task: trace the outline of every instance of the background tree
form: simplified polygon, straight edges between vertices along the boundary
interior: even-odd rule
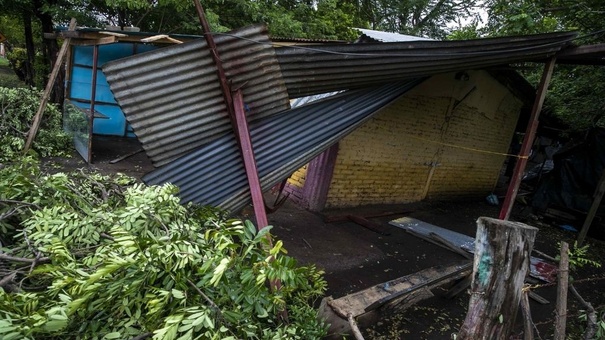
[[[479,34],[483,36],[500,36],[539,33],[558,31],[579,31],[580,39],[574,40],[575,45],[605,43],[605,22],[601,19],[605,10],[605,2],[598,0],[568,1],[563,0],[486,0],[488,19],[486,26],[480,30]],[[546,101],[545,108],[568,125],[571,131],[577,131],[604,124],[602,119],[605,109],[605,101],[602,94],[605,89],[605,71],[602,66],[566,65],[557,65]],[[541,66],[536,65],[533,69],[524,72],[529,80],[537,83]]]
[[[355,18],[354,23],[357,27],[421,36],[438,39],[445,38],[449,31],[448,24],[458,20],[471,17],[476,10],[478,1],[474,0],[410,0],[406,1],[394,0],[343,0],[343,3],[349,3],[354,9],[353,14]]]

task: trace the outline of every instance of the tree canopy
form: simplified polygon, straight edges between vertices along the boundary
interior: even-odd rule
[[[605,10],[605,2],[598,0],[567,1],[563,0],[298,0],[202,0],[212,31],[223,32],[252,24],[265,23],[273,37],[290,38],[327,39],[351,41],[357,36],[352,28],[367,28],[439,39],[461,39],[575,30],[582,34],[582,38],[574,42],[580,44],[602,43],[605,39],[605,22],[601,19]],[[107,25],[140,27],[141,31],[169,33],[197,34],[201,32],[193,1],[171,0],[0,0],[3,11],[0,15],[0,31],[9,38],[10,47],[22,47],[22,75],[28,84],[42,87],[58,48],[56,40],[43,39],[43,32],[52,32],[56,25],[66,26],[71,17],[75,17],[81,26],[100,27]],[[546,104],[556,115],[571,123],[573,129],[581,129],[599,123],[603,108],[602,101],[594,89],[600,89],[604,78],[602,67],[572,67],[558,65],[552,84],[552,90]],[[537,72],[525,72],[529,79],[538,80]],[[55,95],[55,101],[61,101],[61,95]],[[536,64],[535,70],[542,69]]]

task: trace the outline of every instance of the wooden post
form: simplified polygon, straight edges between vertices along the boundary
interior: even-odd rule
[[[63,43],[60,50],[48,81],[39,106],[29,131],[27,140],[24,147],[23,152],[25,153],[29,150],[38,131],[41,121],[42,116],[48,102],[50,95],[50,93],[53,87],[62,64],[70,44],[70,38],[66,38]],[[76,26],[76,19],[72,18],[70,22],[68,30],[73,31]]]
[[[530,255],[538,229],[518,222],[505,221],[481,216],[477,221],[477,231],[469,307],[465,320],[458,334],[457,339],[483,339],[488,340],[507,339],[513,327],[522,294],[522,289],[526,275],[529,270]]]
[[[567,242],[561,242],[560,258],[559,267],[558,278],[555,323],[555,327],[554,340],[564,340],[566,331],[567,303],[567,297],[569,281],[569,258],[568,254],[569,246]]]
[[[604,168],[595,192],[593,196],[593,201],[587,215],[579,234],[577,240],[577,247],[580,247],[583,243],[594,218],[601,203],[603,196],[605,192],[605,170]]]

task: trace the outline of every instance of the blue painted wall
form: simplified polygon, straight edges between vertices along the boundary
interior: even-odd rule
[[[93,133],[103,135],[126,136],[134,137],[132,129],[127,122],[123,113],[116,101],[110,89],[105,76],[101,70],[102,66],[107,62],[158,48],[157,46],[135,43],[114,43],[116,44],[99,45],[97,71],[97,81],[95,99],[95,110],[108,118],[94,118]],[[91,102],[92,88],[93,46],[74,46],[72,50],[70,89],[68,97],[76,106],[86,109],[90,109]]]

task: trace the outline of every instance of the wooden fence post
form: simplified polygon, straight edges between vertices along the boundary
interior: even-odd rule
[[[522,289],[526,275],[529,269],[530,255],[538,229],[518,222],[513,222],[484,217],[480,217],[477,221],[477,233],[475,243],[475,250],[469,307],[465,320],[459,331],[457,339],[484,339],[488,340],[507,339],[513,328],[522,294]]]
[[[566,332],[567,308],[567,300],[569,281],[569,245],[565,242],[561,242],[560,257],[558,277],[556,310],[554,340],[564,340]]]

